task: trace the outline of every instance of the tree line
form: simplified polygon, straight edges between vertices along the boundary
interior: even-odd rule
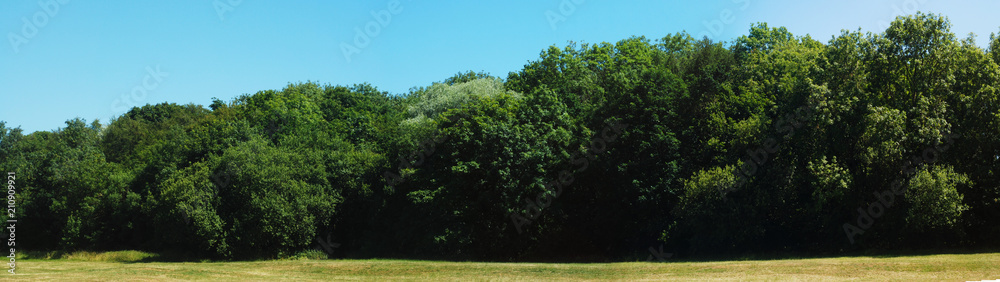
[[[25,134],[0,122],[0,168],[18,174],[18,243],[36,250],[118,250],[180,251],[197,256],[228,259],[285,257],[321,246],[335,257],[397,257],[493,260],[577,259],[645,259],[651,246],[682,256],[774,252],[831,253],[862,250],[955,247],[996,247],[1000,224],[1000,39],[993,35],[986,50],[976,45],[972,37],[958,39],[944,16],[920,13],[896,19],[884,32],[844,31],[825,43],[760,23],[732,42],[715,42],[680,32],[655,40],[635,36],[618,42],[551,46],[519,70],[503,78],[468,71],[397,96],[367,84],[344,86],[298,83],[204,106],[162,103],[134,108],[105,125],[73,118],[58,130]]]

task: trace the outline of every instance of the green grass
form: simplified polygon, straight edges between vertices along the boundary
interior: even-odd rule
[[[54,251],[55,252],[36,253],[27,253],[18,259],[31,260],[35,259],[52,260],[81,261],[112,262],[138,262],[157,259],[160,255],[138,251],[124,251],[102,252],[80,251],[69,253]]]
[[[852,279],[873,280],[971,280],[1000,279],[1000,253],[980,254],[955,254],[885,257],[847,257],[802,259],[656,263],[650,262],[594,263],[511,263],[390,260],[335,260],[297,259],[239,262],[143,262],[158,259],[154,254],[132,251],[102,253],[82,252],[67,254],[37,254],[18,260],[16,277],[7,276],[0,279],[37,280],[206,280],[261,280],[268,279],[325,280],[382,280],[386,279],[419,280],[659,280],[836,280]]]

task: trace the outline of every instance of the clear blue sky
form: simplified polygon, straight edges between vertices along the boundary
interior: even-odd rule
[[[971,32],[978,34],[977,43],[984,47],[990,33],[1000,31],[1000,1],[895,0],[891,1],[762,1],[758,0],[678,1],[519,0],[509,1],[451,1],[403,0],[390,12],[389,0],[343,1],[181,0],[177,1],[9,0],[0,2],[0,28],[6,40],[0,46],[0,119],[27,132],[53,130],[65,126],[64,121],[77,117],[106,123],[132,106],[163,102],[209,104],[214,96],[228,101],[241,94],[285,87],[290,82],[310,81],[346,85],[367,82],[392,93],[405,93],[410,87],[425,86],[465,70],[485,71],[502,78],[534,59],[549,45],[564,46],[570,40],[581,42],[614,42],[636,34],[655,39],[684,29],[697,37],[707,35],[716,40],[730,40],[745,33],[753,22],[766,22],[773,26],[785,26],[796,35],[808,35],[825,42],[843,29],[879,31],[897,15],[918,10],[948,16],[960,38]],[[375,36],[355,42],[357,29],[370,31]],[[341,46],[350,44],[359,50],[346,58]],[[371,14],[386,10],[381,21]],[[548,17],[557,18],[554,27]]]

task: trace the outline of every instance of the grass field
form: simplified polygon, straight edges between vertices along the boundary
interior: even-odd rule
[[[384,260],[279,260],[240,262],[137,262],[149,260],[153,255],[127,251],[106,253],[79,253],[56,259],[26,259],[18,261],[16,276],[3,276],[0,280],[109,280],[269,280],[273,279],[318,280],[398,280],[667,280],[838,280],[851,279],[874,280],[973,280],[1000,279],[1000,253],[980,254],[958,254],[886,257],[850,257],[803,259],[700,262],[685,262],[561,263],[502,263]]]

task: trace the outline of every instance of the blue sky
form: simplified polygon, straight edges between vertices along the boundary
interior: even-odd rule
[[[684,29],[697,37],[708,36],[716,40],[730,40],[744,34],[755,21],[786,27],[796,35],[808,34],[824,43],[843,29],[880,31],[897,15],[920,11],[944,14],[951,19],[953,32],[964,38],[970,31],[978,35],[977,44],[985,47],[990,33],[1000,31],[1000,1],[897,0],[887,1],[779,1],[741,0],[705,1],[616,1],[576,0],[446,1],[413,0],[333,1],[192,0],[160,1],[13,0],[0,2],[0,28],[6,40],[0,46],[0,120],[29,132],[52,130],[65,126],[64,121],[77,117],[106,123],[132,106],[163,102],[209,104],[213,96],[227,101],[239,95],[269,89],[281,89],[290,82],[310,81],[344,85],[366,82],[391,93],[405,93],[411,87],[428,85],[465,70],[485,71],[502,78],[534,59],[549,45],[565,46],[567,42],[613,42],[635,35],[656,39]]]

